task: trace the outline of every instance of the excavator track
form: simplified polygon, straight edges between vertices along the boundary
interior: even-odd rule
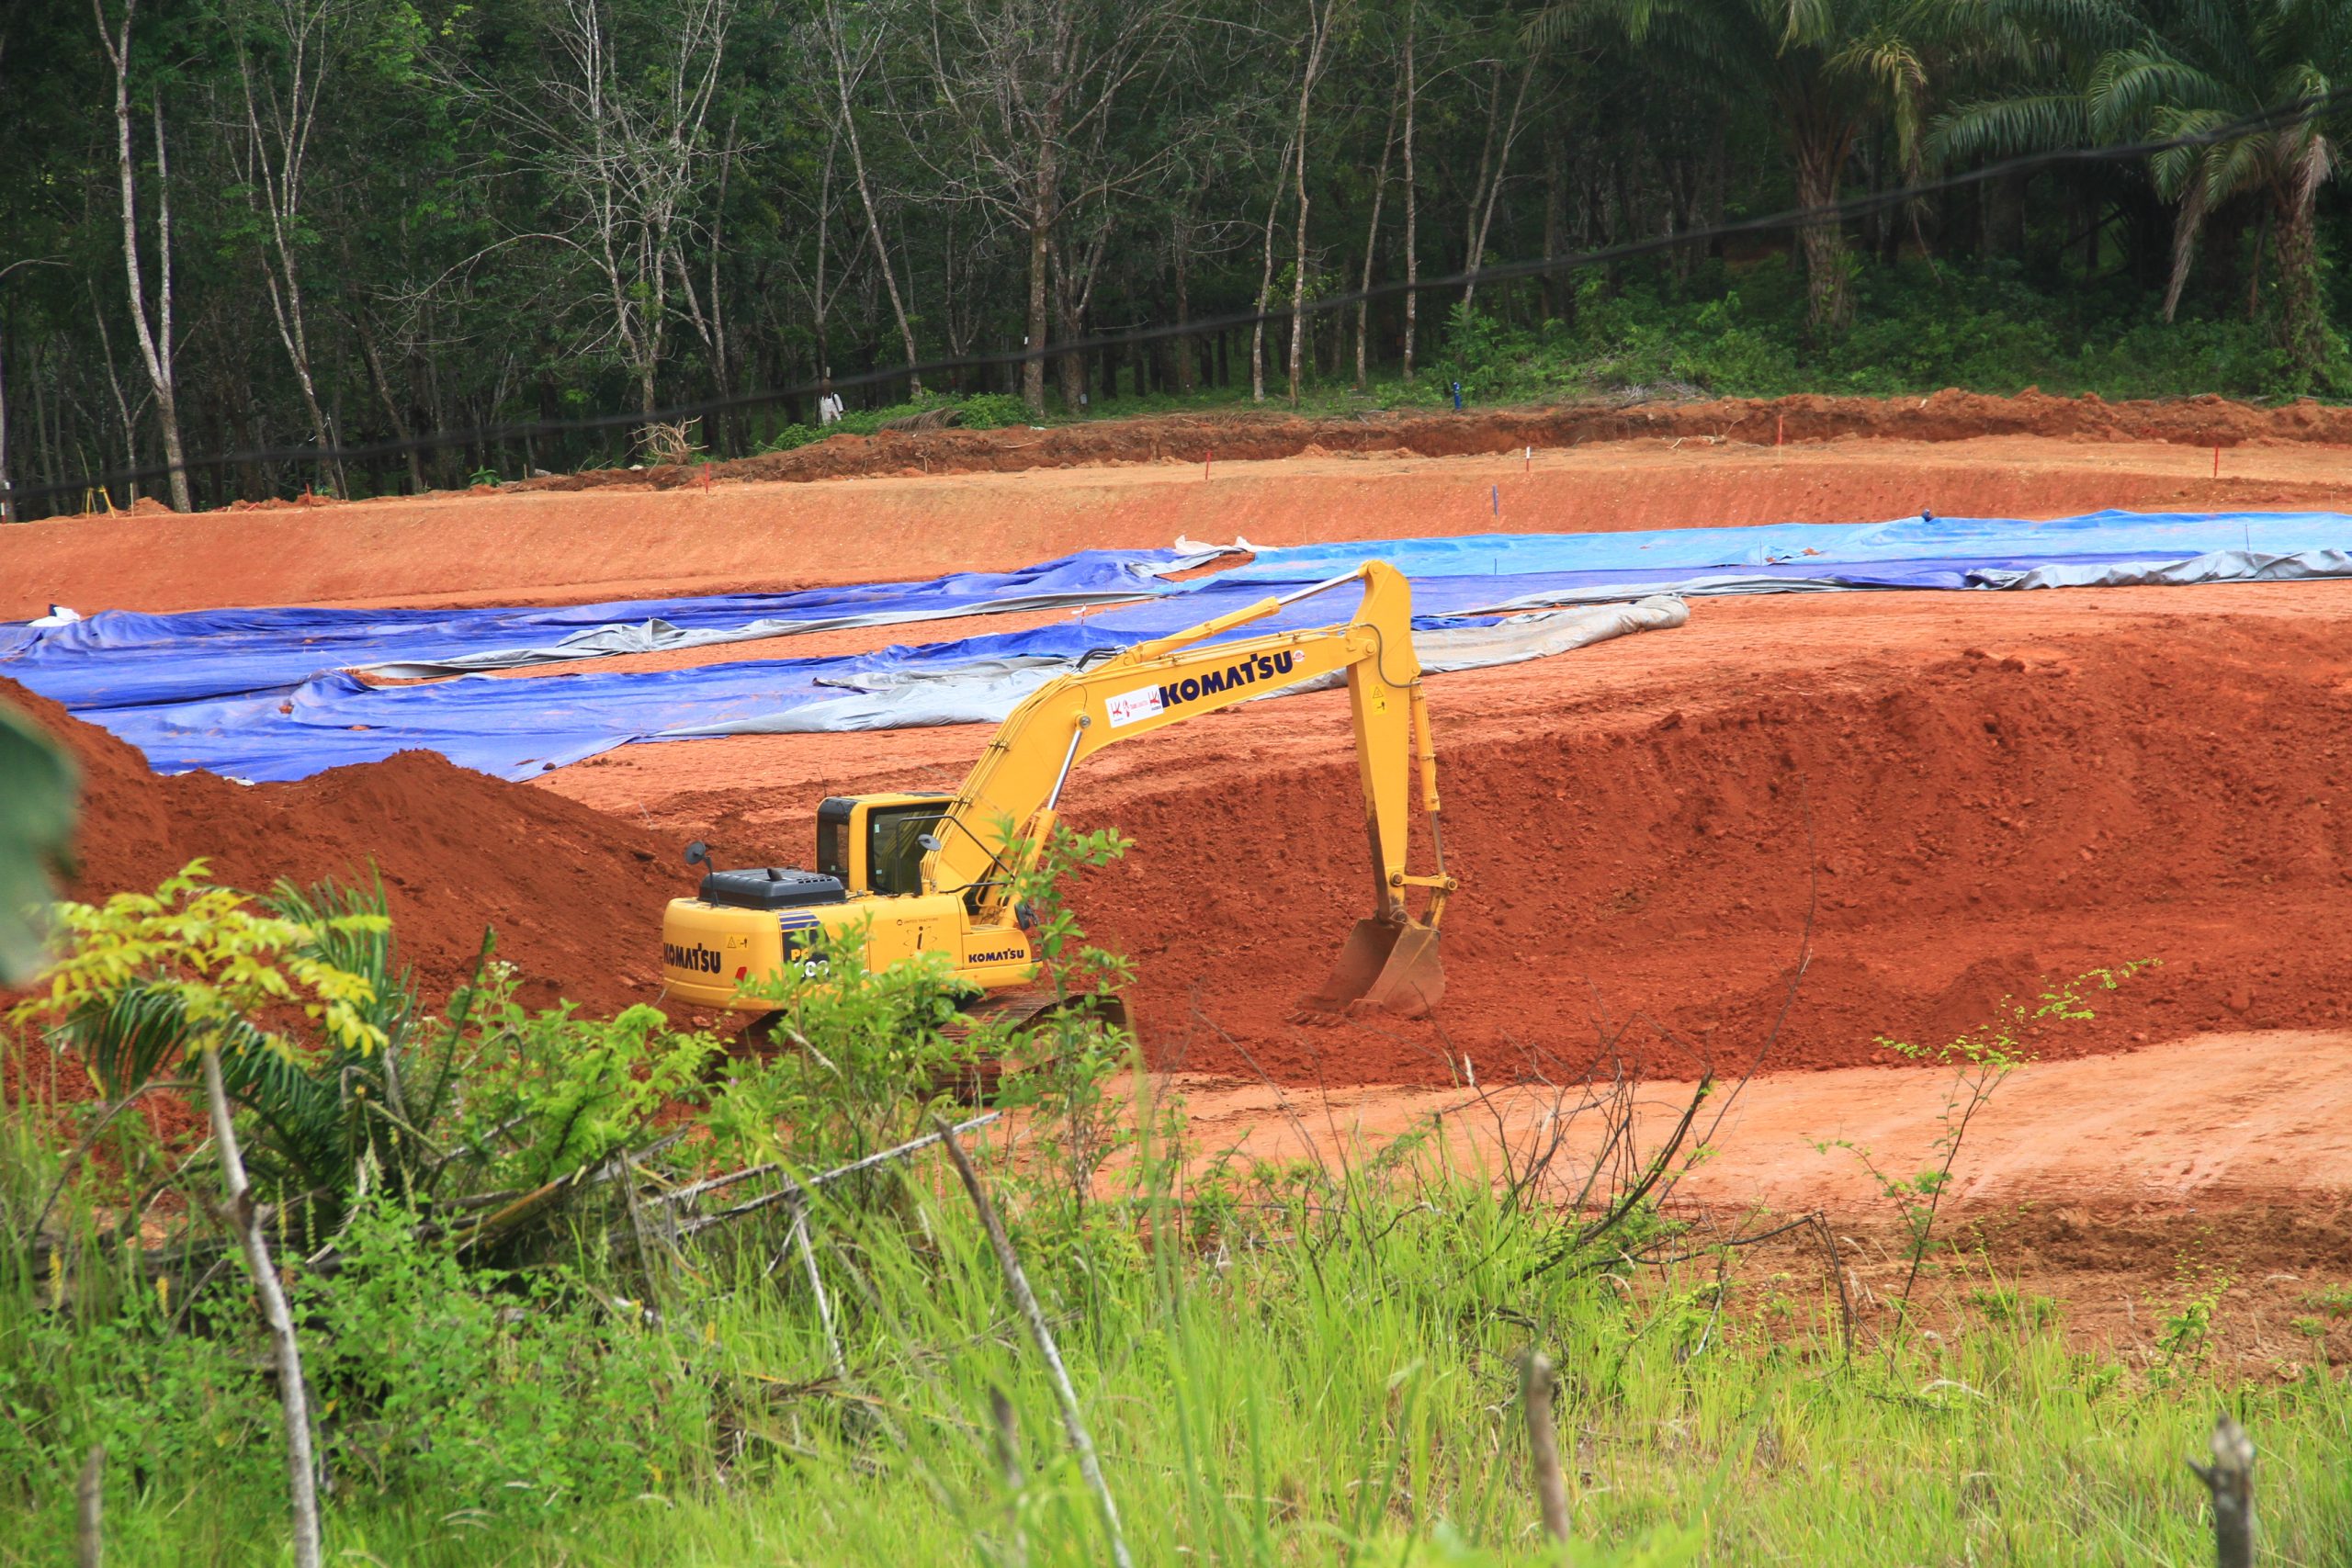
[[[966,1039],[978,1027],[1009,1021],[1016,1032],[1036,1028],[1062,1012],[1091,1014],[1114,1030],[1133,1032],[1132,1011],[1124,994],[1064,996],[1049,987],[1018,987],[985,992],[965,1006],[944,1032],[952,1039]],[[784,1014],[774,1011],[747,1017],[741,1029],[726,1041],[726,1056],[711,1064],[713,1075],[723,1075],[725,1061],[763,1058],[788,1047],[773,1042],[769,1030]],[[992,1092],[1002,1076],[1002,1062],[992,1057],[967,1064],[964,1070],[935,1084],[936,1089],[975,1103]]]

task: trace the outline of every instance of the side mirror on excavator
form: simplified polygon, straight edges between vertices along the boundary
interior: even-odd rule
[[[705,841],[697,840],[687,844],[684,852],[684,863],[690,867],[707,864],[709,859],[708,847]]]
[[[918,835],[917,841],[921,848],[926,852],[934,853],[940,852],[944,847],[941,839],[935,834],[926,832]]]

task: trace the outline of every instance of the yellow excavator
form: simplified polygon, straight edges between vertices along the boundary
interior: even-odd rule
[[[1351,572],[1233,612],[1047,682],[1008,716],[956,795],[890,793],[824,799],[818,810],[815,871],[771,867],[707,871],[695,897],[670,901],[662,928],[666,994],[693,1006],[765,1013],[775,1002],[744,993],[795,966],[818,977],[824,935],[838,941],[864,923],[864,963],[874,971],[925,952],[944,952],[954,976],[974,990],[973,1012],[1025,1020],[1058,1004],[1051,987],[1042,987],[1018,883],[1049,837],[1071,768],[1093,751],[1273,691],[1344,671],[1350,692],[1373,871],[1373,914],[1356,922],[1327,982],[1303,1004],[1320,1012],[1372,1008],[1411,1018],[1430,1013],[1443,993],[1437,932],[1456,880],[1445,872],[1430,726],[1410,631],[1410,586],[1393,566],[1372,560]],[[1211,641],[1298,601],[1359,581],[1363,591],[1353,618],[1341,626]],[[1416,874],[1407,865],[1415,752],[1434,873]],[[709,863],[699,842],[687,848],[689,864]],[[1417,889],[1423,908],[1414,915],[1407,897]]]

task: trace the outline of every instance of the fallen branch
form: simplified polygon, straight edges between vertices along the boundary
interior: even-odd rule
[[[964,1133],[996,1122],[1001,1112],[989,1111],[947,1129],[924,1135],[828,1171],[803,1182],[787,1176],[778,1190],[706,1216],[700,1216],[678,1226],[675,1234],[681,1240],[711,1227],[785,1201],[802,1202],[817,1188],[900,1157],[941,1141],[947,1133]],[[764,1168],[752,1168],[752,1172],[738,1173],[738,1178],[761,1170],[775,1171],[782,1167],[774,1165]]]
[[[1033,1341],[1048,1366],[1068,1435],[1084,1479],[1094,1493],[1104,1517],[1117,1568],[1132,1568],[1115,1502],[1100,1471],[1094,1447],[1083,1423],[1075,1392],[1043,1313],[1030,1287],[1013,1247],[975,1169],[946,1123],[933,1116],[937,1137],[955,1164],[985,1229],[1015,1302],[1026,1322]]]

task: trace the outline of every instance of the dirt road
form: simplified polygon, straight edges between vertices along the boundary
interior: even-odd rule
[[[2056,1201],[2095,1211],[2352,1200],[2352,1032],[2276,1031],[2192,1035],[2131,1054],[2026,1065],[2001,1084],[1971,1126],[1948,1193],[1956,1208],[1978,1211]],[[1713,1156],[1672,1186],[1671,1200],[1722,1209],[1754,1204],[1782,1213],[1866,1213],[1883,1200],[1856,1150],[1866,1150],[1882,1169],[1901,1177],[1937,1165],[1951,1074],[1844,1069],[1767,1077],[1720,1090],[1697,1122]],[[1405,1090],[1352,1086],[1305,1089],[1192,1075],[1173,1080],[1186,1099],[1192,1132],[1205,1152],[1232,1151],[1242,1160],[1339,1162],[1357,1158],[1415,1128],[1442,1127],[1456,1157],[1496,1172],[1523,1170],[1564,1119],[1560,1096],[1540,1085]],[[1640,1147],[1658,1148],[1686,1108],[1695,1086],[1684,1080],[1647,1082],[1637,1098]],[[1595,1157],[1603,1118],[1597,1110],[1564,1118],[1568,1130],[1552,1168],[1561,1180],[1577,1179]],[[2214,1063],[2229,1062],[2227,1080],[2216,1082]],[[1578,1084],[1564,1101],[1571,1109],[1584,1098]]]

